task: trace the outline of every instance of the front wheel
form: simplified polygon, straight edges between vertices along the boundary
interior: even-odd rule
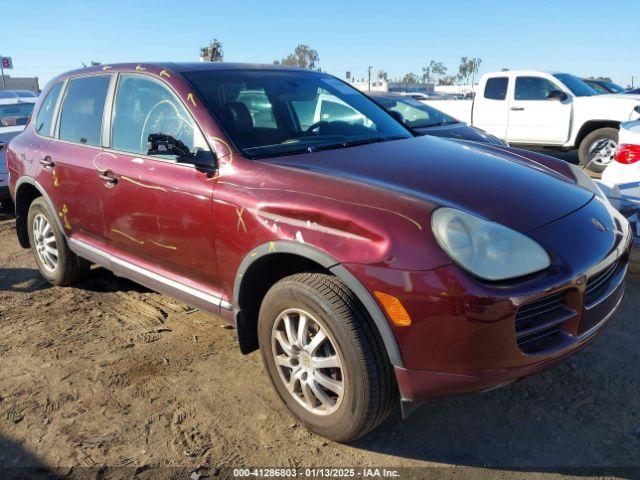
[[[259,316],[259,340],[264,363],[277,393],[292,413],[311,431],[335,441],[350,441],[366,434],[386,419],[397,399],[397,390],[392,368],[379,335],[357,298],[339,279],[330,275],[314,273],[292,275],[278,282],[268,291],[262,303]]]
[[[598,129],[588,134],[581,142],[579,148],[579,159],[581,167],[596,173],[601,173],[614,158],[614,153],[618,143],[618,129],[608,127]]]

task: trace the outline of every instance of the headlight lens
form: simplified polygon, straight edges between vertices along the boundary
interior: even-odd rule
[[[471,273],[486,280],[495,281],[519,277],[543,270],[550,266],[550,258],[544,249],[537,243],[528,237],[500,224],[488,221],[453,208],[443,207],[433,211],[431,224],[435,237],[439,244],[452,260]]]
[[[604,201],[608,202],[606,196],[598,186],[589,176],[583,169],[573,164],[569,164],[578,185],[586,189]]]

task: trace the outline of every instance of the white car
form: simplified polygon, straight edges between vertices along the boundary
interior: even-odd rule
[[[640,119],[640,99],[632,95],[599,95],[581,79],[571,74],[534,71],[503,71],[484,75],[481,79],[473,100],[429,100],[423,102],[507,141],[512,145],[525,145],[566,150],[579,149],[580,164],[600,173],[609,162],[618,143],[618,131],[620,123]],[[608,148],[602,148],[603,141],[607,142]]]
[[[636,185],[635,194],[640,202],[640,121],[623,123],[621,126],[619,134],[619,144],[615,152],[614,160],[606,168],[602,174],[601,182],[611,188],[616,188],[628,191],[631,186]]]
[[[636,243],[640,243],[640,121],[622,123],[619,136],[620,143],[615,152],[614,160],[604,170],[601,181],[607,188],[611,189],[608,195],[614,204],[629,220],[635,232]]]
[[[24,130],[35,104],[37,97],[33,96],[24,96],[18,92],[12,91],[0,91],[0,203],[10,200],[8,185],[8,173],[5,155],[5,147],[12,138]]]

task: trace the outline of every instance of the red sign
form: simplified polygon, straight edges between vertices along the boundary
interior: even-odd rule
[[[0,57],[0,59],[2,66],[3,69],[12,69],[12,61],[11,57]]]

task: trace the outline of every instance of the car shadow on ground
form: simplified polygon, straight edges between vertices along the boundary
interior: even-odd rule
[[[97,266],[92,268],[86,277],[82,280],[73,284],[73,288],[94,292],[130,292],[147,293],[151,291],[145,287],[130,280],[115,276],[112,272]],[[0,290],[12,291],[22,293],[30,293],[51,288],[52,286],[48,281],[44,279],[36,268],[4,268],[0,267]]]
[[[62,478],[58,473],[54,472],[44,465],[39,459],[15,442],[1,435],[0,436],[0,477],[4,480],[32,479],[39,480],[57,480]]]
[[[399,412],[377,430],[353,443],[353,447],[399,457],[443,464],[528,472],[551,472],[576,476],[618,475],[624,478],[640,478],[640,380],[637,369],[640,355],[635,347],[640,339],[640,328],[635,305],[628,302],[619,310],[610,327],[595,341],[554,368],[503,388],[479,394],[433,399],[425,403],[406,420],[402,421]],[[627,296],[634,297],[640,293],[640,283],[636,277],[635,282],[627,281]]]

